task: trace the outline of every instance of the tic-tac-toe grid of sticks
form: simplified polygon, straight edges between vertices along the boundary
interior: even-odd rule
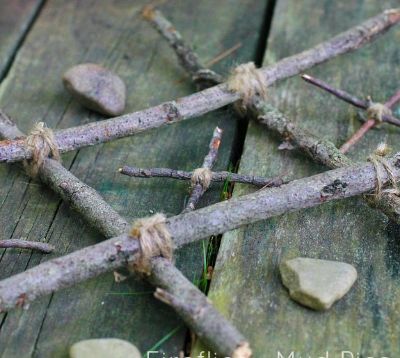
[[[238,175],[234,173],[212,173],[211,169],[216,159],[222,132],[218,129],[214,131],[208,155],[203,164],[209,171],[209,180],[228,180],[258,185],[264,189],[251,194],[221,202],[198,210],[192,210],[207,187],[202,180],[193,183],[190,205],[182,214],[167,218],[164,224],[173,241],[175,249],[189,243],[286,212],[319,205],[326,202],[370,192],[376,188],[377,170],[372,163],[354,164],[331,142],[318,138],[292,122],[255,92],[253,97],[246,100],[246,115],[262,123],[319,162],[335,170],[286,183],[280,178],[263,178]],[[45,159],[38,170],[38,178],[62,197],[90,224],[108,239],[100,243],[40,264],[24,272],[0,281],[0,310],[5,311],[20,307],[27,307],[32,300],[126,265],[132,266],[140,261],[142,253],[140,238],[133,235],[126,220],[113,210],[97,192],[77,178],[50,156]],[[198,57],[160,12],[152,8],[145,8],[144,15],[167,40],[192,78],[203,90],[188,96],[140,111],[101,121],[54,132],[54,140],[60,153],[132,135],[141,131],[189,119],[242,100],[240,92],[231,90],[220,75],[204,67]],[[149,274],[145,277],[156,287],[155,296],[175,309],[189,327],[211,350],[224,356],[251,357],[251,348],[240,332],[215,309],[202,292],[183,276],[171,261],[161,256],[151,257]],[[274,64],[257,70],[257,77],[262,78],[265,86],[298,74],[333,57],[353,51],[374,40],[381,34],[400,21],[400,8],[385,12],[308,50],[284,59]],[[32,150],[26,144],[26,138],[11,119],[2,113],[0,117],[0,135],[7,140],[0,144],[0,162],[14,162],[32,159]],[[386,191],[370,203],[396,222],[400,223],[400,199],[394,192]],[[178,172],[178,179],[191,179],[193,173],[185,173],[165,168],[145,169],[123,167],[120,171],[125,175],[148,177],[156,175],[173,177]],[[393,179],[400,179],[400,152],[385,160],[391,166]],[[332,190],[332,177],[339,178],[347,190]],[[381,119],[397,126],[399,120],[385,113]],[[385,171],[380,179],[382,186],[393,180]],[[376,119],[368,118],[370,127],[376,124]],[[361,108],[368,109],[369,104],[364,102]]]

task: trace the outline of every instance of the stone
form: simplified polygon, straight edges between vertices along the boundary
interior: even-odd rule
[[[138,349],[132,344],[126,341],[120,339],[112,338],[102,338],[100,339],[94,339],[84,340],[76,343],[71,346],[70,351],[70,358],[108,358],[112,357],[115,358],[141,358],[141,355]]]
[[[357,278],[357,270],[351,265],[343,262],[306,258],[299,257],[281,263],[280,267],[280,271],[283,283],[288,289],[291,298],[301,304],[315,310],[327,310],[338,300],[342,298],[351,288]]]
[[[126,88],[124,83],[121,78],[109,70],[97,64],[88,63],[86,64],[80,64],[69,69],[63,76],[63,83],[65,87],[83,106],[107,116],[116,116],[122,114],[125,108],[126,96]]]

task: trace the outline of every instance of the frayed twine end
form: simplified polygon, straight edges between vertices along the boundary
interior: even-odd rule
[[[242,109],[246,109],[246,106],[250,104],[254,96],[256,96],[264,100],[267,98],[267,86],[265,78],[257,68],[253,62],[248,63],[239,65],[233,69],[229,78],[228,77],[227,86],[230,91],[239,93],[242,101],[241,104]]]
[[[212,177],[212,173],[210,169],[206,168],[198,168],[193,171],[193,173],[191,179],[191,183],[192,187],[198,184],[200,184],[203,188],[203,190],[207,190],[210,185]]]
[[[36,177],[46,158],[50,157],[55,160],[60,161],[60,155],[58,147],[52,129],[46,127],[45,122],[37,122],[34,126],[30,133],[25,139],[25,144],[26,148],[32,152],[32,159],[24,161],[24,166],[28,174],[32,177]]]
[[[133,238],[139,240],[141,251],[141,256],[137,263],[131,265],[130,267],[135,271],[149,275],[151,274],[151,257],[160,256],[172,261],[173,257],[173,241],[170,233],[165,225],[166,219],[165,215],[158,213],[153,216],[136,220],[133,224],[129,234]]]
[[[375,150],[373,154],[368,157],[368,161],[372,163],[376,172],[376,185],[374,195],[374,200],[379,200],[382,196],[383,193],[389,193],[393,194],[398,195],[400,194],[395,175],[392,167],[389,161],[384,157],[393,151],[386,143],[380,143]],[[385,172],[388,175],[391,187],[382,191]]]
[[[373,102],[369,96],[367,99],[368,103],[367,114],[368,118],[373,119],[377,122],[382,123],[383,121],[383,117],[386,115],[390,116],[392,113],[391,109],[384,104],[377,102]]]

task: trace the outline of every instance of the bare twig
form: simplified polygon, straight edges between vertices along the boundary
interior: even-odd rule
[[[219,54],[210,60],[206,62],[206,66],[209,67],[210,67],[224,59],[229,56],[241,47],[242,47],[242,43],[240,42],[237,43],[231,47],[223,51]]]
[[[0,240],[0,248],[2,249],[13,248],[25,249],[36,250],[47,254],[52,252],[56,249],[55,248],[54,246],[47,243],[41,242],[30,241],[19,239],[8,239],[6,240]]]
[[[369,100],[361,100],[354,96],[342,90],[334,88],[325,82],[321,80],[305,74],[301,76],[305,81],[314,85],[334,95],[338,98],[343,100],[348,103],[353,105],[359,108],[366,110],[369,108]],[[400,126],[400,120],[393,116],[387,114],[383,114],[381,119],[385,122],[392,124],[396,126]]]
[[[239,174],[226,171],[219,172],[212,172],[211,182],[223,182],[227,180],[234,183],[240,183],[252,185],[260,187],[274,187],[282,185],[284,181],[281,177],[265,178],[266,177]],[[165,168],[140,168],[125,166],[117,170],[122,174],[133,177],[144,178],[161,177],[182,180],[190,180],[192,176],[193,172],[184,171]]]
[[[205,157],[203,161],[202,168],[211,170],[216,162],[217,158],[222,135],[222,130],[218,127],[216,127],[213,133],[213,135],[209,145],[209,151]],[[198,202],[204,193],[208,188],[204,183],[193,183],[191,190],[191,193],[185,208],[183,212],[188,212],[194,210]]]
[[[162,287],[172,295],[177,295],[189,299],[197,305],[197,309],[209,312],[211,316],[204,317],[201,322],[197,322],[195,318],[191,316],[191,311],[186,312],[184,307],[171,305],[183,319],[190,328],[200,336],[204,337],[211,348],[222,355],[233,355],[235,351],[246,345],[247,341],[236,328],[219,313],[207,300],[201,291],[182,275],[180,271],[166,259],[160,257],[152,259],[152,272],[148,279],[156,286]],[[118,213],[113,210],[95,190],[75,177],[58,162],[47,158],[39,171],[40,178],[45,182],[77,211],[81,214],[84,219],[108,238],[114,236],[123,235],[127,232],[128,224]],[[64,261],[63,258],[55,259],[52,263],[60,264],[60,268],[70,273],[72,278],[79,280],[94,268],[90,265],[92,254],[89,248],[87,252],[88,256],[81,256],[77,265],[69,260]],[[35,281],[36,293],[32,296],[28,294],[29,289],[22,281],[20,289],[25,292],[17,294],[18,298],[13,306],[23,306],[29,302],[31,297],[42,294],[63,287],[65,283],[60,282],[51,289],[46,280],[33,274],[30,278]],[[19,137],[21,133],[14,123],[7,116],[0,116],[0,133],[3,137],[7,134],[10,138]],[[120,244],[117,240],[113,240],[115,255],[108,256],[107,263],[116,268],[112,261],[118,256],[126,262],[130,256],[120,251]],[[128,247],[137,258],[140,254],[140,249],[137,244],[137,240],[130,240]],[[54,279],[53,284],[62,278],[57,272],[49,271],[45,269],[46,274],[50,280]],[[80,268],[82,272],[72,273]],[[2,301],[0,297],[0,311]],[[224,342],[220,339],[224,337]]]
[[[149,129],[198,116],[239,100],[239,94],[228,91],[227,84],[223,83],[194,94],[147,109],[106,120],[61,130],[55,132],[55,139],[61,153],[131,135]],[[266,85],[271,85],[277,81],[293,76],[315,65],[326,61],[334,57],[357,49],[368,43],[400,21],[400,9],[388,10],[337,36],[310,49],[282,60],[270,66],[264,67],[259,70],[266,80]],[[13,162],[31,158],[33,152],[24,145],[24,139],[0,142],[0,162]]]
[[[361,139],[369,130],[377,125],[377,121],[373,118],[369,118],[366,122],[364,122],[360,128],[338,149],[343,153],[347,153],[351,147],[361,140]],[[388,100],[385,104],[386,108],[392,108],[400,99],[400,91],[399,91]]]
[[[160,32],[174,50],[178,57],[180,63],[191,76],[194,81],[199,84],[206,81],[208,87],[222,82],[222,77],[211,70],[208,70],[204,73],[205,66],[202,65],[197,55],[182,39],[181,35],[167,19],[157,10],[155,10],[153,6],[145,6],[142,12],[143,16]]]
[[[253,193],[218,203],[198,210],[168,218],[166,224],[177,248],[189,243],[214,235],[281,214],[319,205],[323,203],[369,192],[375,188],[376,180],[376,174],[374,166],[370,163],[359,163],[354,165],[330,171],[310,177],[293,181],[278,188],[271,188],[257,191]],[[140,253],[139,242],[126,234],[118,236],[95,245],[74,252],[68,255],[44,262],[35,267],[0,282],[0,309],[9,310],[21,304],[21,298],[28,303],[39,297],[86,280],[125,265],[129,262],[133,263],[139,260]],[[387,159],[392,167],[394,176],[397,181],[400,177],[400,152],[394,156]],[[390,181],[386,171],[382,178],[383,186]]]
[[[368,119],[367,121],[363,123],[359,129],[338,149],[344,154],[348,152],[350,148],[360,141],[365,134],[376,125],[376,120],[374,119]]]

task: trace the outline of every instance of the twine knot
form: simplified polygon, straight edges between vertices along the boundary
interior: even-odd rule
[[[203,168],[198,168],[194,170],[192,175],[191,180],[192,187],[196,185],[196,184],[200,184],[205,192],[205,190],[207,190],[211,182],[212,177],[212,173],[210,169],[202,167]]]
[[[374,196],[374,200],[379,200],[383,193],[391,193],[396,195],[400,194],[396,179],[393,170],[391,163],[384,157],[391,152],[391,148],[385,143],[380,143],[373,153],[367,158],[373,165],[376,172],[376,184]],[[391,186],[391,188],[386,189],[382,191],[383,185],[385,172],[387,173]]]
[[[248,63],[239,65],[233,69],[229,78],[228,77],[227,85],[229,90],[235,92],[239,93],[242,100],[241,105],[242,109],[245,109],[247,105],[251,104],[251,101],[254,96],[257,96],[264,100],[267,98],[267,86],[266,81],[264,77],[256,67],[252,61]]]
[[[141,256],[137,263],[131,266],[136,271],[150,275],[151,271],[151,257],[160,256],[172,261],[173,255],[173,242],[170,233],[165,225],[166,219],[165,215],[158,213],[150,217],[138,219],[133,224],[129,234],[132,238],[139,240],[141,251]]]
[[[27,172],[31,177],[36,177],[40,168],[43,164],[46,158],[50,157],[55,160],[60,161],[60,155],[56,141],[52,129],[46,127],[45,122],[39,122],[34,125],[31,131],[25,139],[25,144],[26,148],[32,152],[32,159],[24,161],[24,165]]]
[[[368,118],[373,119],[379,123],[383,122],[383,117],[386,115],[392,115],[392,113],[391,109],[384,104],[377,102],[372,102],[372,101],[369,96],[368,98],[368,102],[369,104],[367,110],[367,114]]]

